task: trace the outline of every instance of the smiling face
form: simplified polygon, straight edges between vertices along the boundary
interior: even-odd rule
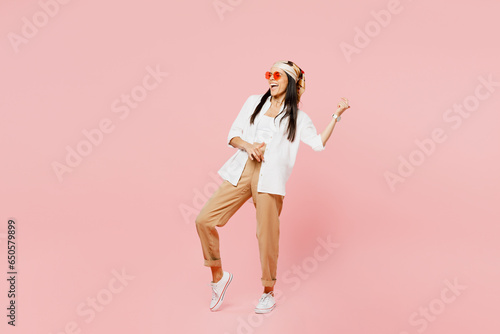
[[[271,95],[275,98],[279,100],[283,98],[284,98],[286,91],[288,83],[288,79],[285,71],[284,71],[280,68],[276,67],[272,67],[270,70],[271,73],[278,72],[281,74],[281,78],[279,80],[275,80],[273,76],[268,80],[269,86],[271,90]]]

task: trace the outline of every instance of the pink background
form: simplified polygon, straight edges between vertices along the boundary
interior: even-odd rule
[[[499,1],[367,1],[166,1],[71,1],[54,7],[55,0],[9,1],[0,3],[0,80],[1,214],[0,235],[2,332],[33,333],[370,333],[399,334],[430,333],[499,333],[498,301],[500,296],[499,195],[500,86],[479,87],[483,100],[473,99],[481,77],[500,83]],[[218,313],[209,312],[211,270],[204,267],[201,248],[194,224],[196,214],[221,180],[216,172],[235,150],[226,146],[227,131],[247,97],[268,90],[264,72],[280,59],[295,61],[306,73],[307,87],[300,107],[311,117],[319,133],[325,128],[340,97],[348,97],[351,105],[335,128],[324,152],[315,152],[303,143],[288,187],[281,219],[280,258],[278,268],[278,307],[267,316],[253,314],[253,308],[262,292],[253,205],[249,200],[220,231],[223,268],[234,273],[234,280]],[[17,222],[17,328],[7,326],[6,235],[8,218]],[[68,148],[78,147],[92,151],[59,180],[51,164],[65,162]],[[391,188],[384,175],[397,172],[402,159],[413,159],[415,171]],[[92,146],[86,146],[83,131],[95,129],[107,118],[114,128]],[[369,43],[347,58],[341,50],[342,43],[355,45],[356,35],[370,28]],[[415,141],[429,141],[436,127],[443,133],[430,154],[424,155]],[[149,68],[166,73],[149,92],[141,88]],[[469,102],[470,115],[445,121],[449,108]],[[320,239],[338,244],[322,261],[314,255]],[[121,96],[133,92],[140,101],[125,115]],[[390,13],[389,24],[379,25],[373,13]],[[23,31],[31,37],[15,47],[11,36],[22,38]],[[219,15],[213,4],[225,4],[231,8]],[[39,26],[36,32],[22,27],[35,20]],[[115,274],[124,271],[129,278],[116,282]],[[447,286],[447,281],[460,286],[454,293]]]

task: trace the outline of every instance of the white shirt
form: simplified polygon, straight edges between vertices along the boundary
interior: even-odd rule
[[[285,113],[279,115],[275,118],[270,118],[271,133],[264,154],[264,160],[261,166],[257,191],[266,193],[277,194],[285,196],[286,192],[286,183],[292,172],[295,162],[300,142],[301,141],[308,145],[315,151],[324,151],[322,140],[309,116],[303,111],[298,109],[295,140],[292,144],[287,138],[287,131],[288,117],[278,124]],[[232,125],[227,138],[227,146],[234,148],[229,143],[233,137],[238,137],[252,144],[257,141],[257,130],[271,104],[269,96],[259,113],[254,120],[254,124],[250,125],[250,118],[264,93],[248,97]],[[242,149],[238,149],[219,170],[218,174],[236,187],[241,176],[246,163],[249,158],[247,152]],[[284,103],[280,111],[284,110]]]
[[[272,124],[274,120],[274,117],[264,115],[261,120],[257,125],[256,134],[256,138],[255,142],[260,143],[266,142],[266,146],[270,141],[273,135],[276,131],[276,129]]]

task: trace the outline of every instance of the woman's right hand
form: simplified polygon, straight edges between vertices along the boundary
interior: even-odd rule
[[[247,153],[250,159],[253,160],[254,158],[258,161],[264,160],[263,155],[263,154],[265,150],[265,142],[261,143],[257,143],[255,142],[252,144],[248,143],[248,145],[246,145],[245,150]],[[264,147],[264,149],[261,148]]]

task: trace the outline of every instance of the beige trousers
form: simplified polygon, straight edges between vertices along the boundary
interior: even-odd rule
[[[277,263],[279,251],[279,218],[282,208],[284,196],[282,195],[257,192],[257,187],[261,164],[262,163],[248,158],[238,185],[234,186],[225,179],[219,187],[205,204],[196,219],[196,227],[201,243],[205,267],[221,266],[221,261],[219,245],[219,235],[215,227],[223,227],[234,214],[251,196],[256,210],[256,236],[258,240],[262,273],[261,282],[264,287],[273,287],[276,281]]]

